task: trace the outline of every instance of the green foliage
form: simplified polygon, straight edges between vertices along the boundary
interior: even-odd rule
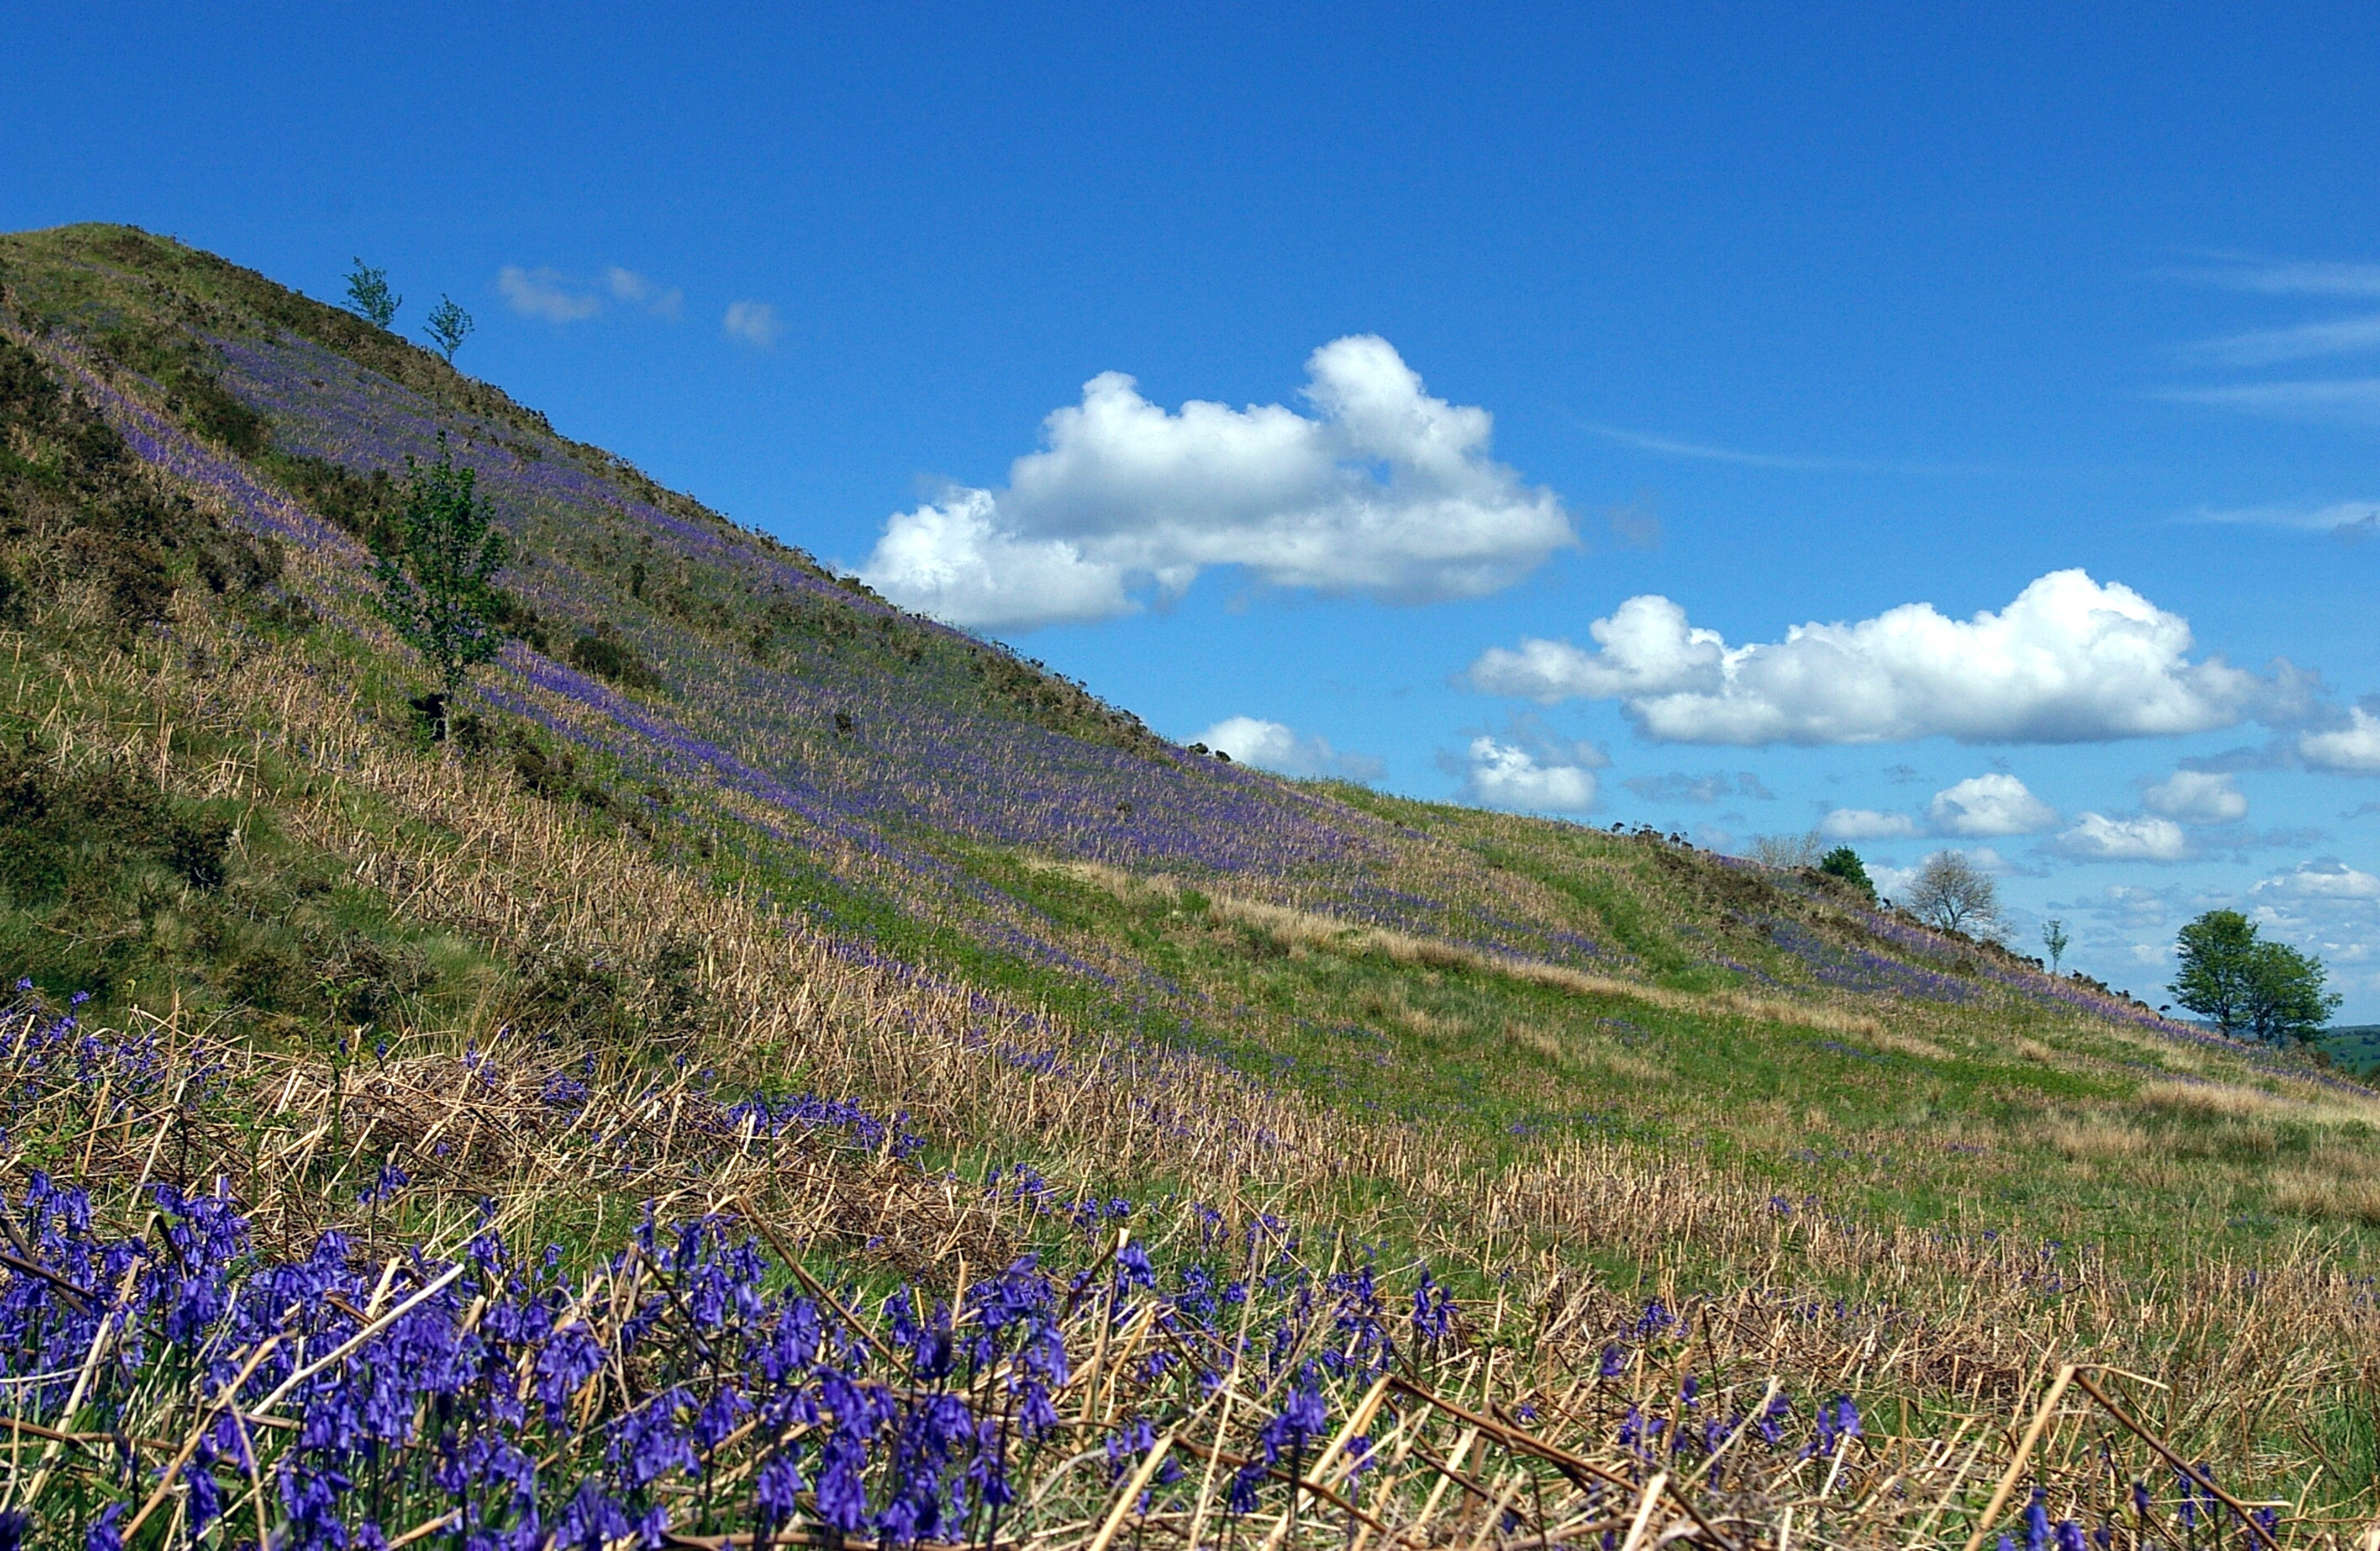
[[[400,502],[400,491],[384,469],[374,468],[368,476],[321,457],[275,452],[263,460],[284,487],[310,510],[379,551],[396,540],[395,519]]]
[[[1857,853],[1848,846],[1838,846],[1825,855],[1818,864],[1818,870],[1824,875],[1840,879],[1852,886],[1872,903],[1877,898],[1877,892]]]
[[[2048,958],[2049,967],[2052,975],[2057,974],[2064,953],[2070,945],[2070,940],[2062,919],[2051,918],[2043,923],[2042,940]]]
[[[2342,999],[2325,990],[2326,971],[2319,960],[2285,944],[2261,939],[2257,926],[2234,910],[2214,910],[2185,925],[2179,936],[2180,971],[2170,988],[2180,1005],[2213,1021],[2228,1036],[2277,1044],[2311,1040]]]
[[[249,592],[279,578],[279,550],[229,527],[180,494],[161,490],[95,408],[64,391],[36,355],[0,340],[0,617],[21,624],[41,600],[76,584],[91,587],[119,645],[165,615],[176,589],[194,575],[212,593]],[[153,363],[164,381],[219,387],[168,353]],[[145,341],[146,333],[128,330],[111,338]],[[175,406],[188,414],[190,401],[176,398]]]
[[[2250,1026],[2254,1038],[2271,1044],[2303,1043],[2316,1036],[2344,999],[2325,990],[2326,971],[2320,960],[2281,942],[2259,941],[2251,963]]]
[[[422,655],[449,698],[460,692],[470,668],[493,659],[501,643],[494,618],[504,609],[492,580],[506,560],[505,540],[476,497],[474,470],[455,466],[442,436],[442,455],[437,465],[417,468],[396,523],[396,544],[379,555],[380,611],[403,639]],[[440,736],[444,736],[447,709],[442,706]]]
[[[261,417],[221,384],[210,350],[188,333],[158,322],[125,324],[103,333],[96,341],[101,354],[119,366],[151,379],[165,391],[164,407],[188,428],[244,457],[254,457],[266,448],[270,433]]]
[[[472,316],[449,297],[442,295],[441,302],[430,314],[427,323],[427,333],[450,366],[455,352],[475,327]]]
[[[2248,1025],[2252,996],[2252,963],[2258,936],[2255,925],[2235,910],[2208,911],[2181,928],[2178,938],[2180,966],[2176,979],[2168,988],[2179,1005],[2215,1023],[2225,1035],[2235,1036]]]
[[[347,278],[347,295],[356,310],[382,329],[388,329],[402,303],[402,297],[393,294],[388,286],[385,270],[368,266],[358,257]]]
[[[660,681],[629,643],[607,621],[578,636],[570,647],[566,657],[571,665],[618,685],[648,689],[659,687]]]

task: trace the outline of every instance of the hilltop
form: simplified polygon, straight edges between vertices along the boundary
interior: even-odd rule
[[[2368,1262],[2380,1209],[2380,1099],[2315,1063],[2234,1046],[1986,943],[1925,929],[1814,871],[1775,872],[1645,830],[1620,833],[1277,778],[1182,746],[1014,650],[903,612],[777,539],[735,525],[407,342],[217,258],[122,226],[0,236],[0,973],[22,979],[6,1032],[14,1356],[56,1377],[18,1391],[40,1436],[215,1437],[211,1403],[104,1351],[107,1288],[171,1245],[179,1275],[248,1289],[314,1266],[313,1351],[354,1341],[354,1363],[307,1375],[279,1309],[140,1280],[157,1350],[212,1339],[214,1386],[330,1409],[371,1382],[382,1310],[418,1294],[415,1340],[462,1351],[498,1308],[540,1306],[448,1390],[387,1411],[383,1458],[330,1440],[205,1443],[204,1460],[269,1456],[213,1536],[249,1513],[332,1544],[322,1515],[460,1545],[475,1523],[528,1533],[595,1490],[571,1533],[719,1535],[779,1517],[820,1540],[1494,1538],[1622,1535],[1925,1545],[2015,1522],[2036,1482],[2046,1515],[2151,1539],[2232,1509],[2153,1453],[2152,1433],[2306,1541],[2374,1509]],[[442,745],[415,704],[428,677],[374,612],[372,559],[418,461],[467,465],[510,539],[502,650]],[[118,1459],[58,1443],[42,1467],[55,1525],[146,1498],[175,1450]],[[431,1460],[511,1428],[549,1484],[449,1504]],[[827,1375],[761,1426],[760,1352],[805,1318],[843,1332],[780,1364]],[[2018,1448],[2070,1363],[2146,1377]],[[660,1427],[679,1443],[649,1472],[617,1441]],[[349,1481],[309,1520],[299,1469]],[[170,1512],[206,1517],[183,1476]]]

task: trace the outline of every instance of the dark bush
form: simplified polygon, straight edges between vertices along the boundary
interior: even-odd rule
[[[551,754],[525,740],[516,741],[513,763],[514,771],[525,787],[539,795],[550,798],[559,798],[568,796],[576,785],[575,757],[565,750]]]
[[[310,972],[338,1020],[352,1024],[370,1024],[379,1021],[401,998],[419,991],[434,978],[419,951],[404,947],[393,951],[368,936],[346,932],[316,951]]]
[[[67,548],[69,563],[79,573],[96,579],[115,624],[128,629],[164,619],[175,588],[162,555],[152,546],[93,528],[82,528],[68,535]]]
[[[658,678],[636,653],[631,644],[606,622],[580,635],[570,646],[566,659],[572,666],[615,684],[642,688],[659,687]]]
[[[229,819],[217,816],[205,816],[191,819],[174,819],[167,824],[162,860],[194,889],[208,892],[223,888],[227,877],[227,857],[235,826]]]
[[[304,967],[287,947],[276,942],[262,942],[249,948],[229,965],[221,988],[227,999],[267,1012],[290,1009],[302,1000],[308,977]]]

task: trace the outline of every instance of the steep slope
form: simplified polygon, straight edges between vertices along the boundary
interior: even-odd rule
[[[229,1182],[258,1245],[296,1257],[334,1226],[383,1259],[403,1243],[451,1254],[484,1223],[588,1266],[637,1213],[734,1210],[829,1273],[915,1278],[953,1299],[1025,1247],[1117,1276],[1116,1217],[1173,1248],[1167,1319],[1216,1320],[1181,1299],[1265,1243],[1281,1335],[1238,1423],[1160,1364],[1082,1395],[1078,1425],[1119,1460],[1193,1416],[1278,1466],[1283,1397],[1313,1391],[1352,1436],[1390,1338],[1343,1275],[1370,1254],[1418,1312],[1399,1331],[1415,1385],[1463,1385],[1620,1473],[1581,1492],[1576,1525],[1619,1511],[1595,1494],[1706,1456],[1775,1399],[1797,1420],[1702,1481],[1751,1531],[1820,1486],[1796,1476],[1815,1445],[1847,1506],[1801,1533],[1884,1541],[1967,1531],[1985,1511],[1928,1440],[2038,1400],[2045,1374],[2086,1352],[2174,1386],[2136,1401],[2231,1479],[2298,1483],[2365,1508],[2372,1430],[2359,1270],[2380,1204],[2380,1102],[2313,1066],[2225,1045],[1998,951],[1871,911],[1817,875],[1776,875],[1647,833],[1618,835],[1269,778],[1177,746],[1011,651],[904,613],[651,481],[406,343],[221,261],[123,227],[0,237],[0,630],[12,657],[0,728],[0,949],[29,982],[10,1020],[12,1168],[91,1180],[119,1219],[135,1181]],[[479,679],[458,747],[434,747],[410,704],[423,675],[372,613],[370,544],[443,434],[514,540],[504,655]],[[2078,1517],[2122,1501],[2090,1450],[2142,1446],[2104,1421],[2054,1436],[2043,1479]],[[1140,1292],[1080,1283],[1052,1337],[1098,1366]],[[1443,1468],[1379,1477],[1378,1512],[1427,1526],[1463,1460],[1430,1442]],[[1847,1451],[1837,1395],[1899,1405],[1896,1443]],[[1492,1536],[1519,1475],[1476,1481],[1448,1527]],[[902,1465],[884,1457],[868,1512],[895,1540]],[[1474,1300],[1449,1327],[1414,1266]],[[1088,1514],[1111,1482],[1050,1487]],[[632,1410],[671,1387],[639,1379],[615,1398]]]

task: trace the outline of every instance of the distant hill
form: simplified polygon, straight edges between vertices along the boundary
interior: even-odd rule
[[[2335,1064],[2344,1070],[2359,1072],[2370,1072],[2380,1066],[2380,1024],[2334,1025],[2324,1030],[2315,1047],[2327,1053]]]
[[[79,1545],[112,1502],[223,1540],[193,1472],[310,1545],[325,1514],[443,1546],[474,1524],[630,1545],[643,1523],[703,1546],[790,1522],[807,1544],[1326,1544],[1401,1529],[1417,1543],[1703,1540],[1909,1545],[1982,1533],[1993,1483],[2042,1481],[2044,1514],[2134,1533],[2131,1480],[2155,1481],[2156,1522],[2179,1521],[2172,1470],[2105,1409],[2063,1412],[2024,1461],[2010,1453],[2065,1363],[2149,1376],[2126,1414],[2252,1499],[2369,1519],[2368,1448],[2369,1249],[2380,1211],[2380,1099],[2302,1058],[2239,1048],[2086,981],[1867,905],[1828,878],[1718,857],[1669,836],[1495,814],[1259,773],[1172,742],[1024,655],[899,610],[779,539],[742,527],[400,338],[223,260],[125,226],[0,236],[0,972],[21,987],[0,1018],[1,1186],[0,1314],[0,1354],[42,1448],[42,1528]],[[377,614],[374,564],[420,461],[461,462],[510,539],[499,659],[476,677],[451,745],[432,741],[422,667]],[[2338,1065],[2380,1062],[2380,1028],[2332,1031]],[[243,1384],[260,1443],[203,1418]]]

